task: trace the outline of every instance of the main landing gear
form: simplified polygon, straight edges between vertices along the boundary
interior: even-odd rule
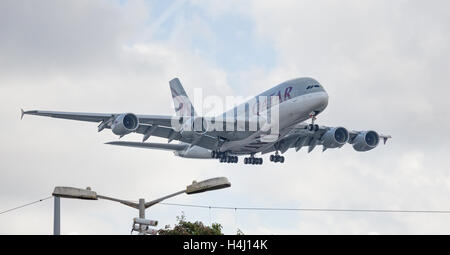
[[[228,156],[226,152],[212,151],[211,153],[211,157],[219,160],[220,163],[238,163],[238,157],[236,156]]]
[[[238,157],[236,156],[226,156],[219,159],[221,160],[218,160],[222,163],[238,163]]]
[[[261,158],[256,158],[252,155],[253,156],[244,159],[244,164],[261,165],[263,164],[263,159]]]
[[[270,161],[275,163],[280,162],[280,163],[284,163],[285,159],[284,156],[282,156],[278,155],[278,150],[275,155],[270,155]]]
[[[229,156],[227,152],[213,151],[211,153],[211,158],[219,159],[220,164],[221,163],[238,163],[238,156]],[[262,165],[263,163],[263,158],[255,158],[253,153],[251,156],[244,159],[244,164],[257,165]],[[284,157],[281,157],[283,158],[278,160],[282,160],[283,163],[284,161]]]

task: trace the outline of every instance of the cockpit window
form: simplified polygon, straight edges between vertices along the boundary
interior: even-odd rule
[[[308,85],[306,89],[308,90],[309,89],[315,88],[319,88],[322,86],[318,85],[310,85],[309,87]]]

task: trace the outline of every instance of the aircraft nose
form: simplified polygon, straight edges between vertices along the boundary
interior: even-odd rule
[[[323,100],[324,107],[326,107],[328,104],[329,97],[326,91],[324,91],[324,95]]]
[[[321,112],[327,107],[328,103],[329,97],[326,91],[323,91],[323,93],[320,93],[320,95],[317,101],[317,110]]]

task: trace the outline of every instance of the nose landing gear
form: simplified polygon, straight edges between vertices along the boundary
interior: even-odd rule
[[[309,124],[306,128],[307,130],[312,131],[318,131],[319,129],[319,125],[315,124]]]
[[[315,124],[314,123],[317,118],[315,112],[314,112],[309,115],[309,116],[311,119],[311,124],[310,124],[306,127],[304,128],[310,131],[318,131],[319,129],[319,125]]]

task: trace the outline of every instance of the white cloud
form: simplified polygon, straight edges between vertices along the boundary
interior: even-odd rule
[[[230,189],[193,196],[181,196],[172,200],[182,203],[235,206],[395,209],[447,209],[450,177],[446,168],[448,164],[446,132],[449,128],[447,95],[449,47],[447,2],[423,3],[419,1],[276,1],[189,1],[181,8],[200,7],[207,15],[177,15],[166,40],[155,40],[148,21],[158,19],[149,15],[152,5],[142,1],[131,1],[123,5],[108,1],[81,1],[73,2],[45,1],[37,5],[31,1],[1,1],[0,7],[0,85],[1,115],[5,124],[0,127],[1,178],[0,201],[5,209],[49,195],[55,185],[90,187],[102,194],[132,199],[159,197],[182,188],[193,180],[226,175],[234,185]],[[285,165],[266,164],[262,166],[224,165],[217,162],[176,158],[171,153],[107,146],[103,142],[117,139],[109,132],[96,133],[96,125],[28,116],[19,121],[19,108],[104,112],[130,112],[154,114],[173,114],[167,81],[178,75],[190,94],[196,86],[205,89],[204,95],[233,95],[228,79],[239,81],[238,97],[254,94],[285,80],[300,76],[316,77],[330,93],[330,104],[318,121],[323,125],[341,125],[353,129],[372,129],[394,135],[387,145],[366,153],[356,153],[349,145],[340,150],[288,153]],[[296,212],[292,213],[212,210],[211,220],[223,224],[227,233],[234,234],[236,226],[248,234],[318,234],[351,234],[448,233],[449,223],[445,215],[364,214]],[[220,59],[212,60],[209,50],[184,43],[202,39],[214,46],[215,32],[207,20],[231,14],[245,16],[254,22],[255,35],[273,45],[277,58],[273,68],[267,71],[256,64],[244,70],[229,71],[222,67]],[[95,202],[62,200],[62,233],[99,234],[127,234],[137,211],[106,201]],[[52,215],[51,201],[0,216],[0,233],[51,233]],[[146,212],[150,218],[157,217],[161,226],[172,224],[183,209],[189,219],[209,223],[209,210],[158,205]],[[129,140],[139,140],[140,136],[130,135]],[[32,224],[25,224],[22,219],[32,219]]]
[[[118,139],[108,132],[97,134],[95,124],[27,117],[21,122],[18,116],[20,108],[30,109],[34,108],[70,111],[125,112],[160,114],[172,114],[172,105],[168,83],[171,78],[179,76],[189,91],[198,86],[209,85],[206,90],[210,93],[229,91],[226,80],[226,74],[200,57],[175,44],[156,42],[133,41],[133,33],[140,30],[127,31],[131,25],[141,26],[146,20],[145,15],[136,15],[137,2],[123,8],[108,2],[72,2],[62,5],[49,1],[35,7],[31,0],[28,4],[2,1],[4,12],[16,12],[14,22],[28,24],[30,20],[37,20],[37,24],[31,27],[15,25],[24,33],[40,33],[36,40],[41,40],[57,47],[34,44],[22,38],[9,38],[15,43],[0,49],[4,65],[11,65],[2,71],[1,86],[2,115],[11,125],[1,127],[2,180],[1,191],[2,206],[13,207],[19,202],[50,194],[54,186],[63,185],[80,187],[91,186],[100,193],[131,199],[149,195],[150,199],[181,189],[193,180],[206,176],[213,177],[203,169],[194,170],[195,161],[182,159],[174,160],[172,153],[122,149],[102,144],[107,141]],[[120,206],[104,203],[82,203],[72,200],[64,200],[62,217],[63,233],[127,233],[130,222],[123,222],[123,218],[133,219],[134,209],[121,209],[130,217],[121,217]],[[51,205],[47,204],[46,213],[38,213],[47,220],[35,222],[32,229],[19,225],[1,228],[3,233],[51,233]],[[108,211],[117,213],[117,217],[106,217],[109,222],[102,220]],[[8,224],[11,218],[1,217],[0,225]],[[116,221],[121,221],[122,227],[116,227]],[[22,54],[23,49],[32,60]],[[9,217],[19,218],[13,212]],[[167,169],[160,169],[162,162]],[[23,211],[20,215],[27,215],[27,211]],[[58,14],[49,10],[59,10]],[[22,14],[28,8],[27,15]],[[76,209],[75,204],[83,209]]]

